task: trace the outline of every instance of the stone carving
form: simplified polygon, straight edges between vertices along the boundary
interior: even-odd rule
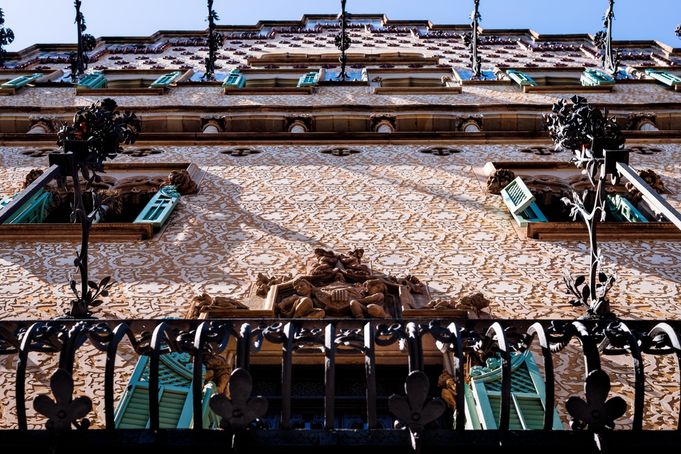
[[[249,307],[234,299],[226,297],[213,297],[207,293],[204,292],[201,296],[193,297],[188,314],[188,318],[192,319],[218,317],[226,311],[237,310],[248,310]]]
[[[658,193],[663,194],[669,193],[663,182],[662,177],[652,170],[646,169],[639,172],[639,176]],[[627,196],[633,203],[637,203],[641,201],[643,197],[640,191],[634,187],[631,183],[626,183]]]
[[[369,317],[378,318],[399,317],[403,309],[420,309],[426,306],[429,296],[427,286],[414,276],[398,277],[373,272],[371,268],[362,262],[364,249],[355,249],[347,253],[338,253],[318,247],[306,265],[306,273],[287,280],[283,277],[259,276],[257,296],[267,295],[265,306],[274,310],[275,314],[284,318],[300,318],[347,317],[360,318]]]
[[[491,306],[491,302],[480,292],[463,297],[458,301],[450,299],[437,299],[430,302],[425,308],[439,311],[456,310],[461,310],[466,311],[477,318],[490,318],[490,314],[483,310]]]
[[[370,131],[377,132],[380,126],[385,125],[389,126],[393,131],[397,129],[396,126],[396,116],[391,114],[373,114],[370,118]]]
[[[640,130],[644,124],[650,124],[656,127],[656,123],[657,117],[656,113],[648,112],[636,112],[632,113],[629,113],[626,118],[623,119],[622,128],[624,130]]]
[[[173,185],[181,195],[186,195],[195,194],[199,192],[198,185],[193,180],[191,176],[187,170],[182,169],[180,170],[173,170],[161,186],[162,187]]]
[[[487,191],[492,194],[500,195],[502,189],[512,182],[517,176],[511,170],[505,169],[498,169],[492,174],[488,177],[487,184]]]
[[[438,378],[438,386],[441,390],[441,398],[451,410],[456,410],[456,405],[457,387],[455,379],[450,373],[444,370]]]
[[[629,151],[633,153],[644,155],[650,155],[662,152],[664,150],[663,149],[655,147],[643,146],[628,146]]]
[[[33,169],[28,172],[28,173],[25,178],[23,185],[23,189],[27,188],[29,186],[45,172],[41,169]]]
[[[529,153],[539,155],[549,155],[562,152],[564,150],[561,148],[550,147],[542,146],[534,146],[521,149],[520,148],[520,152],[525,153]]]
[[[274,276],[270,277],[259,272],[255,286],[256,284],[256,295],[262,298],[266,298],[272,286],[286,282],[291,281],[294,277],[290,274],[279,276]]]
[[[233,368],[229,360],[224,356],[220,354],[216,354],[211,356],[205,361],[206,373],[204,378],[205,382],[213,382],[216,386],[216,393],[227,396],[228,394],[228,387],[230,378]]]

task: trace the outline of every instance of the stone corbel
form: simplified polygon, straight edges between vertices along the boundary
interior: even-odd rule
[[[308,115],[300,115],[296,116],[292,116],[286,117],[286,129],[288,132],[295,133],[310,132],[312,129],[312,117]]]
[[[48,134],[55,133],[62,123],[60,120],[54,117],[39,116],[41,117],[29,117],[31,124],[28,131],[28,134]]]
[[[636,112],[626,115],[628,116],[622,119],[623,123],[622,130],[639,130],[647,124],[652,125],[653,128],[658,130],[656,122],[656,113],[646,112]]]
[[[225,117],[201,117],[201,129],[203,133],[219,133],[225,131]]]
[[[457,130],[465,132],[479,132],[483,130],[482,121],[482,115],[472,115],[468,116],[459,118],[457,124]]]
[[[396,129],[396,116],[391,114],[375,114],[370,117],[370,129],[372,132],[393,133]]]

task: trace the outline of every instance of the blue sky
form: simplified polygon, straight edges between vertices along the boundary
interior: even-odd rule
[[[86,16],[89,32],[96,36],[127,35],[148,35],[160,29],[204,29],[206,12],[205,0],[83,0],[83,10]],[[531,28],[541,33],[593,33],[601,27],[601,17],[607,6],[607,0],[480,0],[484,28]],[[75,36],[73,0],[3,0],[0,4],[6,15],[6,25],[13,29],[17,37],[8,50],[20,50],[33,43],[74,42]],[[615,39],[657,39],[680,48],[681,42],[674,34],[675,26],[681,22],[681,0],[616,0]],[[340,0],[215,0],[215,6],[221,18],[220,24],[253,24],[259,19],[299,19],[303,13],[336,13],[339,9]],[[358,13],[384,13],[392,19],[429,19],[436,23],[467,23],[473,0],[348,0],[348,11]]]

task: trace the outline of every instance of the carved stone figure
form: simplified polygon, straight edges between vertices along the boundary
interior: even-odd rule
[[[25,178],[23,185],[23,189],[27,188],[31,184],[43,174],[45,172],[41,169],[33,169],[28,172],[28,173]]]
[[[439,311],[454,310],[463,310],[473,314],[479,318],[486,318],[490,315],[483,310],[487,308],[491,305],[491,301],[486,298],[482,293],[478,292],[464,297],[457,301],[453,299],[437,299],[430,302],[425,308]]]
[[[438,379],[438,386],[441,390],[441,398],[447,405],[451,410],[456,410],[456,403],[457,387],[456,382],[453,376],[446,371],[444,369]]]
[[[500,194],[502,189],[512,182],[517,176],[511,170],[505,169],[498,169],[492,174],[488,177],[487,184],[487,191],[492,194]]]
[[[292,280],[293,276],[290,274],[279,276],[274,276],[270,277],[259,272],[256,282],[256,295],[262,298],[266,298],[268,294],[271,287],[278,284]]]
[[[226,297],[213,297],[204,292],[201,296],[197,296],[192,300],[188,316],[188,318],[195,319],[199,318],[202,314],[213,315],[219,315],[220,312],[227,310],[248,310],[249,308],[240,302],[234,299]]]
[[[372,279],[364,282],[364,289],[363,293],[365,296],[359,299],[354,299],[350,301],[350,307],[352,314],[355,318],[363,318],[367,315],[376,318],[386,318],[387,316],[383,306],[384,301],[387,290],[386,284],[382,281],[378,279]]]
[[[356,249],[346,254],[337,254],[332,251],[319,248],[314,250],[315,256],[313,262],[308,268],[308,275],[332,279],[356,281],[362,282],[371,276],[371,272],[369,268],[360,262],[364,253],[364,249]]]
[[[227,358],[219,354],[210,356],[205,362],[206,373],[204,378],[206,382],[212,381],[216,386],[216,390],[217,394],[222,394],[228,397],[228,386],[231,372],[233,368]]]
[[[652,170],[648,169],[639,172],[639,176],[650,186],[657,192],[661,194],[664,194],[669,192],[665,186],[661,176]],[[626,188],[628,192],[628,197],[632,202],[637,203],[642,199],[642,195],[631,183],[627,183]]]
[[[293,287],[295,294],[287,297],[277,304],[275,311],[282,317],[287,318],[324,318],[326,314],[325,310],[319,307],[315,307],[315,301],[318,305],[324,305],[319,300],[320,291],[309,282],[309,281],[303,278],[298,278],[293,281]]]
[[[162,187],[170,185],[176,186],[178,192],[182,195],[187,195],[194,194],[198,193],[198,187],[191,177],[188,171],[184,169],[179,170],[173,170],[165,181],[161,186]]]

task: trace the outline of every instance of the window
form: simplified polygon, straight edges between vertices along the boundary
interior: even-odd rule
[[[96,71],[86,74],[79,79],[76,85],[76,94],[81,95],[121,95],[125,96],[138,95],[161,95],[170,87],[177,83],[186,79],[191,75],[191,71],[168,71],[146,70],[123,71],[115,70],[106,70],[102,71]]]
[[[438,70],[414,68],[409,70],[397,69],[367,70],[367,76],[370,84],[376,94],[402,94],[457,93],[461,93],[461,85],[454,73],[450,70]]]
[[[499,70],[505,77],[521,87],[524,92],[580,92],[584,91],[593,92],[603,91],[607,92],[611,92],[616,82],[611,76],[600,70],[594,69],[587,69],[580,71],[573,68],[559,69],[518,68],[516,69],[506,69],[505,72]]]
[[[265,69],[259,70],[244,70],[242,71],[237,69],[229,73],[226,77],[223,82],[224,93],[236,95],[259,94],[310,94],[318,84],[321,76],[321,71],[304,71],[269,70]]]
[[[570,162],[489,162],[485,167],[488,178],[488,192],[499,192],[510,214],[514,228],[523,236],[534,239],[550,240],[567,239],[584,239],[587,234],[587,229],[581,219],[573,220],[570,214],[570,209],[560,200],[565,197],[571,198],[572,191],[580,193],[586,190],[592,191],[592,187],[587,178]],[[627,187],[624,181],[617,185],[607,186],[606,221],[599,224],[599,239],[681,239],[681,232],[649,203],[646,198],[634,189]],[[658,184],[657,188],[659,193],[664,186]],[[647,170],[648,174],[648,178],[655,178]]]
[[[101,181],[94,186],[109,208],[101,218],[97,219],[92,231],[93,238],[101,240],[114,239],[149,239],[167,223],[182,196],[197,192],[202,173],[196,165],[183,163],[105,163]],[[66,188],[60,188],[50,175],[51,168],[46,171],[32,171],[27,177],[28,184],[24,190],[14,195],[5,195],[0,198],[0,239],[35,240],[56,240],[80,238],[80,226],[70,223],[71,203],[71,178],[66,179]],[[85,193],[85,204],[93,205]]]

